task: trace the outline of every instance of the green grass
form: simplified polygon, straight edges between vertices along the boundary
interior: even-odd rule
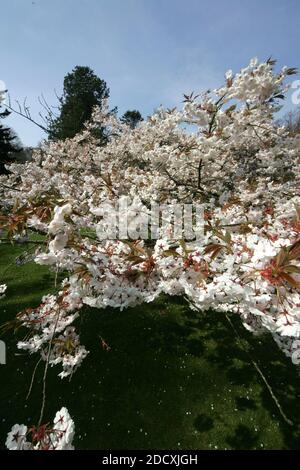
[[[237,319],[234,323],[238,330],[249,342],[252,353],[270,384],[284,411],[294,422],[293,426],[288,425],[282,418],[268,391],[223,315],[212,312],[205,315],[191,311],[182,299],[161,298],[153,304],[146,305],[120,312],[111,309],[101,310],[85,309],[76,323],[84,345],[91,351],[81,368],[76,372],[71,381],[57,377],[60,368],[51,368],[48,375],[45,420],[52,420],[55,412],[62,406],[66,406],[74,419],[76,427],[75,447],[85,449],[261,449],[298,449],[300,445],[300,377],[299,370],[279,350],[271,338],[258,339],[247,333]],[[1,380],[0,399],[0,443],[3,448],[7,432],[14,423],[37,424],[41,403],[41,378],[43,365],[39,368],[29,400],[25,400],[34,367],[38,359],[37,355],[29,356],[16,349],[17,338],[11,331],[3,337],[7,345],[7,365],[0,365]],[[54,276],[48,269],[32,264],[17,266],[14,260],[25,248],[0,246],[0,282],[8,285],[7,297],[0,302],[0,323],[13,319],[16,313],[25,307],[38,305],[43,294],[53,290]],[[112,347],[109,353],[101,347],[99,335]]]

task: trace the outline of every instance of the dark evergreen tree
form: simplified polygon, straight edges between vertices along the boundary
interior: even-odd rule
[[[60,100],[59,115],[55,118],[49,115],[49,138],[53,140],[72,138],[83,129],[84,123],[90,119],[94,106],[103,107],[103,100],[109,97],[109,89],[104,81],[94,74],[93,70],[85,66],[76,66],[71,73],[67,74],[64,79],[63,94]],[[99,127],[97,134],[100,140],[107,141],[106,133],[104,128]]]
[[[10,172],[5,168],[5,165],[14,162],[16,154],[22,150],[18,142],[17,136],[14,133],[10,128],[6,127],[0,122],[0,174],[6,174]],[[6,110],[0,113],[0,119],[3,119],[10,115],[10,111]]]
[[[122,122],[127,124],[128,125],[133,129],[142,121],[143,121],[143,118],[141,114],[138,110],[129,110],[125,112],[121,118],[121,120]]]

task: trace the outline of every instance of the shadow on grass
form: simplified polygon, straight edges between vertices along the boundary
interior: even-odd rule
[[[210,430],[214,427],[214,423],[213,419],[209,416],[203,413],[199,415],[198,415],[194,422],[194,426],[197,431],[201,433],[206,432]]]
[[[247,426],[241,424],[237,426],[234,432],[231,436],[226,439],[231,448],[237,450],[241,450],[256,449],[259,445],[259,438],[258,434]]]
[[[256,361],[288,418],[293,421],[293,426],[289,425],[282,417],[269,391],[259,376],[248,355],[237,342],[232,330],[224,317],[220,314],[212,312],[209,321],[211,328],[206,328],[204,335],[206,341],[215,341],[216,347],[215,351],[208,350],[205,354],[206,358],[214,362],[227,376],[230,383],[234,386],[243,386],[247,390],[259,383],[261,387],[260,396],[261,404],[269,413],[271,417],[279,421],[285,448],[294,449],[299,449],[300,435],[300,403],[299,399],[300,381],[299,367],[295,366],[290,359],[285,357],[270,336],[255,337],[244,329],[238,318],[231,318],[241,337],[247,340],[250,347],[251,357]],[[236,439],[232,435],[228,441],[235,442],[233,448],[247,448],[247,441],[254,443],[253,439],[247,436],[247,428],[242,426],[236,434]],[[236,396],[236,406],[239,411],[244,411],[248,409],[255,410],[258,405],[254,400]],[[199,320],[199,328],[201,331],[202,320]]]

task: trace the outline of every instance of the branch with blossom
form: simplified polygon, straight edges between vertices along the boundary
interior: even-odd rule
[[[48,423],[37,426],[32,426],[29,428],[25,425],[15,424],[8,434],[6,441],[6,446],[8,450],[74,450],[72,443],[74,437],[75,429],[74,423],[69,414],[68,410],[64,407],[56,413],[53,424]]]
[[[1,213],[0,226],[12,243],[20,237],[28,238],[33,230],[44,237],[35,253],[35,262],[66,274],[57,294],[44,297],[39,308],[26,310],[17,314],[16,323],[27,329],[26,338],[18,343],[18,348],[39,354],[52,365],[62,365],[61,377],[71,376],[89,352],[80,343],[74,324],[84,305],[102,309],[108,306],[121,309],[152,301],[161,294],[182,295],[189,301],[191,308],[201,311],[215,310],[238,315],[246,328],[256,334],[270,333],[281,348],[296,363],[300,362],[300,253],[300,137],[289,134],[286,128],[275,123],[274,115],[289,86],[285,80],[296,71],[286,67],[275,73],[273,60],[260,63],[255,59],[237,74],[226,72],[224,86],[203,94],[186,96],[181,110],[160,108],[155,114],[134,129],[123,124],[105,108],[95,109],[92,119],[81,134],[65,141],[45,142],[34,154],[31,162],[9,165],[10,175],[0,176]],[[116,216],[120,226],[142,214],[149,214],[151,204],[196,203],[203,208],[205,216],[202,235],[195,240],[183,242],[180,237],[173,237],[173,222],[169,221],[169,231],[151,244],[147,240],[117,239],[111,235],[103,239],[103,231],[109,234],[108,229],[103,223],[103,205],[111,206],[125,197],[128,201],[127,208]],[[100,123],[111,130],[106,147],[99,147],[92,131]],[[197,129],[193,133],[186,130],[184,124],[191,124]]]

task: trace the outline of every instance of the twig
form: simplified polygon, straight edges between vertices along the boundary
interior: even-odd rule
[[[40,426],[42,422],[44,411],[46,399],[46,381],[49,363],[51,351],[52,344],[53,340],[56,330],[60,314],[60,310],[58,312],[55,324],[51,338],[49,344],[46,358],[46,362],[44,370],[43,379],[42,405],[41,408],[39,421],[38,426]]]
[[[30,385],[26,398],[27,401],[31,393],[34,380],[37,368],[39,364],[42,360],[42,359],[41,357],[37,363],[36,363],[32,376]]]
[[[46,133],[48,134],[49,133],[49,129],[48,129],[44,126],[33,119],[30,114],[29,109],[26,105],[26,99],[25,97],[24,104],[24,112],[23,112],[20,104],[17,100],[17,104],[19,108],[19,111],[13,108],[10,104],[10,99],[9,100],[10,105],[6,103],[5,106],[7,108],[11,111],[23,117],[31,122],[40,128]]]
[[[10,187],[6,185],[2,184],[2,187],[10,190],[22,192],[23,191],[17,188]]]

